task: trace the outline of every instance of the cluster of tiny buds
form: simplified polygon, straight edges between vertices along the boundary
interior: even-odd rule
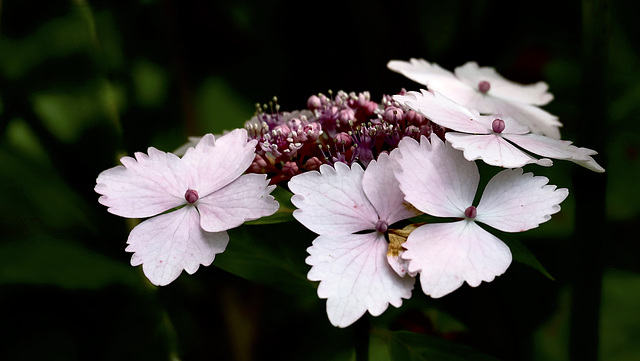
[[[354,162],[359,162],[365,167],[380,154],[394,149],[403,137],[412,137],[418,139],[422,135],[428,136],[433,132],[444,138],[444,130],[421,115],[399,104],[390,95],[385,95],[380,103],[372,101],[369,91],[360,93],[339,91],[335,94],[328,90],[328,95],[320,94],[310,96],[307,101],[307,110],[282,113],[275,97],[268,105],[256,105],[256,115],[244,124],[250,138],[258,141],[255,159],[247,171],[257,173],[266,173],[270,175],[272,184],[283,182],[304,171],[315,170],[322,164],[333,164],[340,162],[350,165]]]

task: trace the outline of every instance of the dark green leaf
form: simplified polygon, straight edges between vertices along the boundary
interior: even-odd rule
[[[37,236],[6,242],[0,244],[0,284],[24,284],[55,285],[67,289],[99,289],[109,285],[118,284],[125,284],[134,287],[142,287],[144,284],[138,270],[125,263],[119,262],[83,247],[76,243],[54,238],[47,235],[42,234]]]
[[[306,274],[310,267],[306,265],[304,261],[307,256],[306,249],[310,245],[315,235],[296,222],[265,225],[245,226],[229,231],[230,241],[225,252],[217,256],[213,264],[222,269],[235,275],[289,292],[305,292],[314,289],[314,284],[306,279]]]
[[[508,245],[512,253],[514,260],[536,269],[548,278],[555,281],[555,279],[544,267],[535,256],[535,255],[528,250],[521,242],[515,239],[506,237],[500,238]]]
[[[391,334],[389,349],[391,360],[396,361],[497,361],[497,359],[477,351],[471,348],[442,339],[420,334],[403,331],[398,331]]]

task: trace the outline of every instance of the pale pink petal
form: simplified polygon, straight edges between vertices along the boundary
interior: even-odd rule
[[[141,223],[132,230],[128,238],[126,251],[134,253],[130,262],[134,266],[142,264],[144,273],[153,284],[161,286],[169,284],[178,277],[183,269],[190,274],[195,273],[200,264],[207,266],[213,262],[215,255],[224,251],[228,243],[229,238],[227,232],[207,232],[201,229],[199,223],[199,216],[195,207],[188,205],[178,210],[151,218]]]
[[[418,273],[408,273],[408,270],[409,261],[402,258],[404,251],[400,251],[400,253],[396,256],[394,256],[387,254],[387,261],[393,270],[401,277],[405,277],[405,275],[409,274],[410,277],[415,277]]]
[[[199,143],[202,138],[202,137],[191,136],[189,137],[188,138],[188,142],[179,147],[172,152],[173,153],[179,156],[184,156],[184,155],[189,148],[195,148],[195,146]]]
[[[312,246],[308,248],[309,256],[305,261],[313,267],[308,274],[308,278],[313,281],[320,281],[318,289],[318,297],[327,299],[327,312],[330,322],[336,327],[347,327],[357,320],[367,311],[374,316],[382,314],[390,304],[396,307],[401,307],[402,299],[410,297],[415,279],[411,277],[399,277],[386,261],[387,243],[382,233],[374,233],[343,235],[322,235],[314,240]]]
[[[424,135],[419,143],[410,137],[403,138],[399,144],[398,149],[392,152],[392,158],[398,162],[400,169],[396,171],[396,176],[405,195],[405,199],[420,211],[434,216],[445,217],[463,217],[465,209],[472,204],[479,180],[479,173],[475,163],[467,161],[462,153],[447,145],[434,134],[432,134],[430,143]]]
[[[564,141],[551,138],[536,134],[508,134],[503,131],[503,137],[526,150],[541,156],[572,161],[589,169],[600,173],[605,171],[591,156],[598,153],[588,148],[580,148],[572,145],[570,141]]]
[[[408,92],[404,95],[395,95],[394,100],[414,110],[429,119],[433,122],[443,127],[466,133],[483,134],[491,133],[491,123],[492,119],[487,122],[482,119],[476,110],[472,110],[457,103],[446,97],[438,92],[433,92],[422,90],[419,92]]]
[[[188,148],[182,159],[190,171],[191,177],[191,183],[189,187],[197,191],[200,197],[204,197],[210,193],[227,185],[245,172],[253,160],[255,155],[256,140],[248,141],[246,129],[237,129],[216,139],[212,134],[205,135],[194,148]]]
[[[395,177],[392,167],[398,167],[397,163],[391,161],[386,153],[379,154],[378,161],[371,161],[364,173],[362,184],[363,189],[367,197],[376,210],[380,219],[386,221],[389,226],[398,221],[416,216],[419,212],[404,200],[404,193],[400,190],[398,182]]]
[[[123,157],[121,161],[122,165],[104,171],[97,176],[95,191],[102,195],[99,199],[100,203],[108,207],[109,212],[120,216],[132,218],[143,218],[153,216],[186,203],[184,196],[188,182],[188,173],[178,157],[173,154],[160,151],[154,148],[148,148],[148,155],[141,153],[135,153],[135,159],[130,157]]]
[[[412,58],[409,62],[405,61],[395,60],[388,62],[387,67],[391,70],[399,73],[414,81],[431,89],[434,84],[439,88],[451,93],[469,92],[468,86],[455,77],[453,73],[440,67],[437,64],[428,62],[423,59],[418,59]]]
[[[293,212],[293,216],[306,227],[318,234],[336,235],[353,233],[365,230],[373,230],[378,219],[377,212],[365,194],[362,185],[364,170],[357,164],[353,164],[351,168],[343,163],[336,163],[335,168],[328,165],[321,165],[320,172],[312,171],[294,176],[287,185],[294,194],[290,200],[298,209]]]
[[[237,227],[245,222],[274,214],[277,210],[279,205],[270,194],[276,186],[268,186],[269,182],[264,174],[245,174],[224,187],[198,200],[196,204],[201,216],[200,224],[204,230],[211,232],[217,232]]]
[[[513,102],[499,98],[487,96],[484,101],[491,106],[492,114],[498,114],[510,117],[522,124],[527,126],[533,133],[540,134],[556,139],[560,139],[560,133],[559,128],[563,124],[557,120],[559,118],[536,106],[522,103]],[[467,105],[471,107],[472,105]]]
[[[459,67],[454,70],[456,77],[469,86],[478,90],[478,84],[483,81],[490,82],[490,89],[486,94],[504,99],[510,101],[536,105],[544,105],[548,103],[553,99],[553,95],[548,92],[548,85],[544,82],[540,82],[528,85],[519,84],[506,79],[496,72],[495,68],[489,67],[479,67],[476,62],[469,62]]]
[[[551,166],[552,162],[547,159],[543,159],[539,160],[527,154],[507,141],[499,134],[476,135],[453,132],[447,132],[445,135],[446,140],[450,142],[453,148],[463,151],[464,156],[467,160],[472,161],[479,159],[490,165],[508,168],[514,168],[521,167],[527,164],[538,164],[544,166]]]
[[[475,220],[486,224],[497,229],[507,232],[521,232],[534,228],[550,219],[552,214],[557,213],[560,209],[559,205],[568,195],[568,190],[564,188],[558,189],[553,185],[547,185],[549,180],[545,177],[535,176],[531,173],[522,174],[522,169],[503,170],[495,176],[487,184],[477,208],[477,216]]]
[[[472,287],[478,286],[482,281],[491,282],[495,277],[504,273],[511,263],[512,257],[509,248],[500,240],[480,227],[475,222],[468,220],[463,220],[458,222],[446,223],[426,224],[413,231],[404,244],[405,251],[402,257],[409,260],[409,272],[419,272],[422,289],[428,295],[435,298],[441,297],[450,293],[460,287],[465,281]]]

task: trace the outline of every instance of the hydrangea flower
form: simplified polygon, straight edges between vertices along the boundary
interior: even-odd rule
[[[297,175],[289,181],[289,187],[294,194],[290,200],[298,208],[292,215],[306,227],[319,235],[307,250],[310,255],[305,261],[312,267],[308,275],[309,280],[319,281],[318,296],[327,299],[327,312],[330,322],[337,327],[348,327],[367,311],[374,316],[382,314],[390,304],[398,308],[402,303],[402,299],[410,297],[415,279],[408,275],[400,276],[394,269],[402,273],[402,264],[393,261],[398,259],[397,254],[389,254],[390,248],[385,236],[391,225],[401,220],[416,216],[416,211],[406,203],[393,174],[392,163],[387,154],[381,154],[377,161],[372,160],[366,170],[356,163],[350,166],[339,162],[333,166],[323,164],[318,170]]]
[[[423,59],[410,59],[410,62],[393,60],[388,63],[388,68],[402,74],[432,90],[439,92],[456,102],[475,110],[482,114],[499,114],[512,117],[529,128],[533,133],[545,135],[554,139],[560,139],[559,127],[562,125],[555,116],[538,107],[550,102],[554,98],[548,91],[548,86],[544,81],[529,85],[523,85],[507,80],[490,67],[479,67],[476,62],[469,62],[455,69],[455,74]]]
[[[264,174],[243,174],[254,158],[256,140],[248,141],[246,130],[233,131],[217,139],[211,134],[205,135],[194,148],[189,148],[182,158],[150,147],[147,154],[136,153],[135,158],[123,157],[120,165],[104,171],[98,176],[95,191],[101,195],[99,202],[108,207],[109,212],[127,218],[149,218],[133,228],[128,238],[126,251],[134,253],[131,260],[133,267],[141,264],[145,275],[154,285],[167,285],[178,277],[183,269],[192,275],[201,265],[208,266],[213,262],[215,255],[224,251],[230,239],[226,231],[245,222],[275,213],[279,206],[270,193],[275,186],[269,186]]]
[[[443,127],[452,130],[445,133],[446,140],[450,142],[454,148],[463,151],[466,159],[471,161],[481,159],[488,164],[508,168],[516,168],[533,163],[545,166],[552,166],[551,160],[545,158],[538,159],[530,155],[523,150],[545,157],[567,160],[583,166],[598,173],[605,170],[590,156],[598,153],[594,150],[573,146],[570,141],[557,140],[541,135],[531,133],[528,127],[509,117],[503,117],[499,115],[483,116],[476,111],[463,106],[435,91],[422,90],[421,92],[409,92],[404,95],[395,95],[394,99]]]
[[[506,169],[494,176],[487,185],[477,207],[472,204],[478,187],[479,173],[476,164],[465,159],[461,153],[433,135],[429,140],[423,136],[420,142],[410,138],[404,138],[391,156],[398,164],[396,176],[406,200],[422,212],[438,217],[451,217],[461,219],[454,222],[425,224],[414,230],[403,245],[405,251],[402,257],[409,261],[408,268],[409,273],[418,272],[423,292],[435,298],[446,295],[460,287],[465,281],[472,287],[478,286],[482,281],[489,282],[506,271],[513,259],[508,246],[495,236],[479,226],[479,222],[505,232],[522,232],[536,227],[561,209],[559,205],[568,195],[568,190],[549,185],[546,177],[534,176],[530,173],[523,174],[521,169]]]

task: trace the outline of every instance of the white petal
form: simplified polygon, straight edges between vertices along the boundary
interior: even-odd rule
[[[488,183],[478,204],[476,221],[481,222],[506,232],[521,232],[534,228],[550,219],[552,214],[557,213],[560,209],[559,205],[568,195],[568,190],[564,188],[558,189],[553,185],[547,185],[549,180],[545,177],[535,176],[531,173],[522,174],[522,169],[503,170],[495,176]]]
[[[121,159],[122,166],[118,166],[101,172],[96,181],[95,191],[102,195],[99,199],[100,203],[108,207],[109,212],[120,216],[132,218],[143,218],[152,216],[186,203],[184,196],[188,182],[188,174],[180,159],[173,154],[160,151],[154,148],[148,148],[149,155],[142,153],[135,153],[135,158],[125,157]]]
[[[414,110],[429,119],[433,122],[443,127],[466,133],[483,134],[491,133],[491,119],[488,124],[480,121],[480,116],[477,111],[472,110],[457,103],[446,97],[438,92],[432,92],[423,90],[420,92],[409,92],[404,95],[395,95],[394,100]]]
[[[364,234],[319,236],[307,250],[310,255],[305,261],[312,267],[307,277],[313,281],[321,281],[318,290],[318,297],[327,299],[327,312],[330,322],[336,327],[347,327],[357,320],[367,311],[374,316],[380,315],[387,309],[389,304],[399,308],[402,303],[402,298],[410,298],[415,279],[410,277],[399,277],[386,261],[387,243],[382,233],[375,232]]]
[[[583,166],[589,169],[601,173],[605,170],[590,156],[598,153],[588,148],[581,148],[571,145],[571,141],[564,141],[551,138],[536,134],[509,134],[503,133],[503,137],[526,150],[539,155],[552,158],[568,160]]]
[[[500,240],[480,227],[472,221],[463,220],[452,223],[440,223],[423,225],[412,232],[404,244],[405,251],[402,257],[409,260],[409,272],[419,272],[421,285],[424,292],[432,297],[437,298],[446,295],[460,287],[465,281],[472,287],[478,286],[482,281],[489,282],[499,275],[503,274],[510,265],[512,258],[509,248]]]
[[[153,284],[161,286],[169,284],[178,277],[183,269],[190,274],[195,273],[200,264],[207,266],[213,262],[215,255],[224,251],[228,243],[229,238],[227,232],[206,232],[200,228],[198,211],[192,206],[187,206],[172,212],[151,218],[141,223],[132,230],[128,238],[126,251],[134,253],[130,262],[134,266],[142,264],[144,273]]]
[[[489,113],[498,114],[513,118],[520,123],[527,126],[533,133],[540,134],[556,139],[560,139],[560,133],[559,128],[563,124],[557,120],[559,118],[536,106],[522,103],[513,102],[499,98],[487,96],[484,101],[489,104],[492,111]]]
[[[241,176],[233,182],[197,201],[197,207],[201,216],[201,227],[207,231],[214,232],[226,230],[237,227],[247,221],[274,214],[277,210],[279,205],[270,194],[276,186],[268,186],[269,182],[264,174],[247,174]]]
[[[400,190],[398,182],[394,175],[393,168],[398,166],[397,163],[391,161],[386,153],[379,154],[378,161],[371,161],[364,173],[362,183],[365,194],[376,210],[379,218],[386,221],[390,225],[398,221],[416,216],[419,212],[414,208],[404,201],[404,193]]]
[[[253,160],[255,155],[256,140],[248,141],[246,129],[237,129],[216,139],[212,134],[205,135],[194,148],[188,148],[182,159],[189,169],[192,177],[190,188],[194,189],[199,193],[200,197],[204,197],[210,193],[223,187],[236,179],[245,172]]]
[[[290,200],[298,209],[293,212],[293,216],[306,227],[318,234],[349,234],[368,229],[373,230],[378,219],[377,212],[366,196],[362,187],[362,182],[364,171],[357,163],[350,167],[342,163],[336,163],[334,168],[328,165],[322,165],[319,172],[313,171],[300,174],[295,176],[289,181],[288,186],[294,194]]]
[[[400,170],[396,172],[396,176],[405,195],[405,199],[420,211],[434,216],[445,217],[462,217],[466,208],[472,205],[479,179],[479,173],[475,163],[467,161],[461,153],[440,140],[436,135],[432,134],[430,143],[424,135],[419,143],[411,138],[406,137],[401,140],[397,150],[391,154],[400,166]]]
[[[450,84],[454,87],[458,86],[467,87],[467,86],[459,81],[452,72],[444,69],[434,63],[431,64],[423,59],[418,59],[412,58],[408,63],[407,61],[393,60],[388,62],[387,67],[391,70],[400,73],[410,79],[420,84],[427,86],[432,82],[435,82],[445,84]]]
[[[446,140],[450,142],[453,148],[463,151],[464,156],[467,160],[472,161],[479,159],[490,165],[508,168],[514,168],[521,167],[527,164],[537,164],[545,166],[549,166],[553,164],[547,159],[539,160],[525,153],[505,140],[500,134],[475,135],[453,132],[447,132],[445,135]]]
[[[408,274],[410,277],[414,277],[418,274],[414,273],[408,273],[408,269],[409,261],[401,258],[404,251],[402,251],[396,256],[392,256],[387,254],[387,261],[390,266],[400,277],[404,277]]]
[[[543,82],[527,85],[516,83],[506,79],[496,72],[494,68],[490,67],[479,67],[476,62],[469,62],[459,67],[454,70],[456,77],[471,87],[476,88],[481,81],[488,81],[490,85],[489,95],[505,99],[510,101],[538,105],[544,105],[548,103],[553,99],[553,95],[547,92],[548,88],[547,84]]]

